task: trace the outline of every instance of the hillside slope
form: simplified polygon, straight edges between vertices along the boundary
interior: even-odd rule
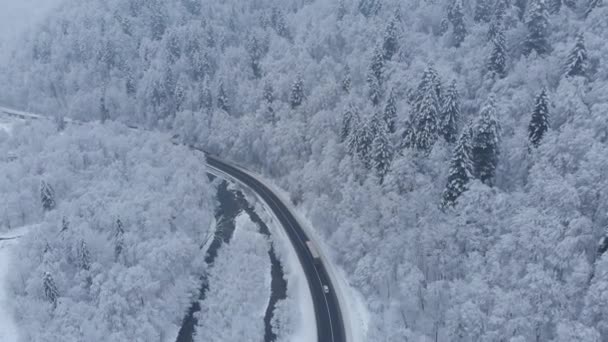
[[[608,281],[608,256],[600,254],[596,245],[608,227],[608,145],[608,46],[608,5],[600,1],[522,0],[453,0],[447,1],[347,0],[167,1],[69,0],[23,41],[2,69],[3,101],[49,113],[65,113],[84,120],[120,120],[176,132],[184,139],[264,172],[292,194],[292,200],[305,209],[314,225],[334,249],[334,257],[366,299],[373,316],[367,340],[512,341],[608,341],[608,302],[604,294]]]

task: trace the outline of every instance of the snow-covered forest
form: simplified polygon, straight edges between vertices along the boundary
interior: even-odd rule
[[[117,121],[178,134],[184,143],[197,145],[263,173],[287,191],[331,247],[331,259],[344,269],[352,285],[362,293],[371,314],[367,341],[608,341],[608,243],[599,243],[608,233],[608,5],[605,0],[161,0],[67,0],[25,36],[0,65],[0,103],[56,116],[59,127],[63,116],[108,124],[99,133],[30,139],[26,146],[48,156],[49,184],[64,195],[82,193],[58,171],[74,162],[57,149],[95,148],[101,157],[112,147],[99,137],[103,130],[120,131]],[[118,212],[101,212],[97,226],[78,221],[77,205],[56,203],[66,210],[44,213],[38,197],[15,202],[32,206],[2,215],[1,220],[28,222],[36,215],[52,215],[48,221],[60,228],[63,215],[68,215],[68,235],[47,231],[31,242],[23,277],[15,280],[19,290],[48,280],[40,260],[46,260],[57,290],[70,291],[73,300],[85,295],[74,283],[60,283],[53,271],[89,286],[87,274],[95,269],[94,254],[102,265],[114,265],[110,234]],[[171,168],[172,181],[187,187],[202,186],[189,181],[187,158],[170,151],[160,167]],[[185,285],[192,276],[196,259],[181,264],[191,249],[181,245],[167,269],[181,269]],[[102,234],[101,244],[88,246],[91,262],[88,271],[78,267],[79,244]],[[33,161],[20,174],[29,187],[39,187],[40,170]],[[160,195],[176,186],[160,182],[158,200],[131,198],[174,209],[172,198]],[[120,205],[132,226],[124,232],[145,234],[137,225],[137,214]],[[47,299],[47,305],[67,305],[39,292],[39,298],[20,297],[27,305]],[[84,307],[62,306],[66,318],[93,312]],[[141,304],[153,308],[155,292],[176,290],[160,283]],[[178,219],[209,222],[205,209],[193,208],[204,220],[183,212]],[[112,330],[142,338],[148,326]],[[68,326],[57,320],[46,330],[28,329],[32,334],[59,331]],[[73,261],[55,257],[52,250],[72,249]],[[174,313],[154,311],[153,319],[163,322]],[[162,229],[149,239],[173,239],[173,235]],[[203,234],[200,227],[182,234]],[[162,272],[163,267],[145,270]]]
[[[32,125],[17,125],[9,138],[0,130],[0,230],[28,226],[27,233],[20,240],[12,256],[11,271],[7,276],[9,288],[21,339],[25,341],[155,341],[179,327],[192,298],[199,292],[200,278],[205,270],[201,248],[210,233],[215,204],[201,157],[184,148],[172,146],[167,136],[136,132],[117,124],[68,127],[58,136],[55,125],[38,123]]]

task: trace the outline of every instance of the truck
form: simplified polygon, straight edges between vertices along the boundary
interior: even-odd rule
[[[313,258],[315,263],[320,263],[321,261],[320,256],[317,249],[316,248],[312,243],[311,241],[306,241],[306,244]]]

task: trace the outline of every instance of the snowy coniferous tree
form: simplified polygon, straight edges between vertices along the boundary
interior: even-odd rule
[[[226,92],[223,82],[220,82],[218,89],[217,103],[217,107],[227,113],[229,113],[230,109]]]
[[[382,4],[381,0],[360,0],[358,7],[360,12],[366,17],[369,17],[377,15],[380,11]]]
[[[43,283],[44,293],[46,300],[52,304],[52,308],[54,309],[56,308],[59,295],[58,291],[53,278],[51,274],[49,272],[45,272],[43,278]]]
[[[122,221],[118,218],[115,225],[114,238],[113,236],[114,242],[114,254],[115,260],[119,260],[118,259],[124,249],[124,233],[125,233]]]
[[[303,103],[305,95],[304,94],[304,84],[302,76],[299,72],[291,88],[290,97],[290,104],[292,109],[299,107]]]
[[[585,77],[587,76],[588,60],[588,56],[587,51],[585,46],[584,37],[582,33],[577,36],[575,45],[574,47],[568,56],[565,67],[565,77],[573,77],[578,76]]]
[[[370,158],[372,147],[374,137],[372,131],[371,123],[372,122],[368,121],[361,125],[360,122],[357,128],[353,123],[348,140],[348,149],[350,154],[354,156],[355,155],[359,158],[368,169],[372,166]]]
[[[49,211],[54,209],[56,205],[55,198],[55,194],[54,190],[51,185],[46,182],[47,181],[42,180],[40,184],[40,192],[42,208],[45,210],[43,211]]]
[[[100,98],[100,120],[102,124],[106,122],[106,121],[110,119],[110,115],[109,110],[106,105],[105,96],[105,95]]]
[[[458,132],[458,125],[460,118],[460,97],[456,86],[456,82],[454,79],[447,89],[443,101],[441,117],[441,133],[447,143],[455,143]]]
[[[349,94],[351,90],[352,84],[352,80],[349,66],[346,66],[345,68],[343,77],[341,82],[342,90],[347,94]]]
[[[477,22],[489,22],[491,18],[492,14],[492,12],[493,4],[491,0],[477,0],[476,2],[474,14],[474,21]]]
[[[342,120],[342,124],[340,134],[340,141],[347,142],[352,133],[356,132],[358,126],[360,121],[359,115],[356,108],[350,104],[344,111]]]
[[[258,79],[262,77],[262,69],[260,64],[263,54],[263,47],[258,39],[255,35],[251,37],[248,48],[249,54],[250,63],[254,77]]]
[[[416,149],[428,153],[431,149],[438,138],[439,130],[439,123],[440,105],[435,92],[432,87],[428,87],[420,102],[416,104],[412,119],[411,146]]]
[[[531,116],[531,121],[528,130],[530,143],[535,147],[539,146],[543,138],[549,127],[548,123],[549,109],[549,102],[546,89],[543,89],[540,94],[536,97],[534,109]]]
[[[397,121],[397,105],[395,96],[393,91],[391,91],[384,109],[384,114],[383,118],[386,124],[389,134],[394,134],[398,128],[396,127]]]
[[[523,51],[525,55],[528,55],[534,51],[539,55],[544,55],[550,52],[551,48],[548,40],[549,32],[548,10],[545,0],[532,0],[530,4],[526,23],[528,31],[523,47]]]
[[[271,122],[276,122],[276,120],[273,105],[275,100],[274,89],[272,85],[269,81],[266,81],[264,85],[262,97],[263,97],[263,101],[266,107],[266,110],[268,115]]]
[[[484,183],[492,187],[498,161],[499,151],[499,131],[500,129],[496,113],[496,106],[492,95],[482,109],[479,118],[473,129],[471,144],[471,158],[473,165],[474,175]]]
[[[423,78],[416,91],[413,103],[413,112],[410,118],[410,127],[404,135],[404,146],[407,146],[428,153],[438,138],[439,132],[441,105],[441,82],[437,73],[431,65],[424,71]]]
[[[472,176],[472,164],[470,154],[471,149],[470,142],[470,130],[466,129],[461,135],[456,146],[450,163],[448,179],[446,187],[442,195],[441,207],[444,208],[451,207],[455,205],[459,196],[465,191],[467,190],[467,185]]]
[[[282,10],[276,7],[272,9],[271,18],[271,22],[272,26],[277,34],[277,35],[291,41],[291,35],[287,26],[284,14]]]
[[[203,85],[200,96],[200,102],[202,107],[210,111],[213,107],[213,95],[210,87],[207,81]]]
[[[488,70],[492,75],[496,75],[501,78],[506,77],[506,61],[507,55],[505,39],[504,30],[500,26],[496,31],[492,40],[492,50],[488,62]]]
[[[376,133],[372,143],[371,152],[372,165],[381,184],[384,177],[388,172],[393,158],[393,150],[388,137],[388,131],[386,125],[382,122],[376,130]]]
[[[451,11],[450,20],[453,27],[452,38],[454,46],[459,47],[462,43],[466,37],[467,33],[465,22],[465,17],[463,9],[462,0],[455,0],[454,4]]]
[[[376,106],[380,104],[382,97],[382,87],[379,80],[375,77],[373,75],[369,75],[367,80],[368,86],[368,93],[370,100],[374,106]]]
[[[377,79],[381,85],[384,78],[385,65],[383,49],[379,46],[376,46],[374,50],[369,68],[370,75]]]
[[[367,81],[369,89],[369,93],[370,99],[374,105],[378,105],[382,97],[382,86],[384,77],[384,73],[385,63],[383,49],[378,45],[374,50],[368,73]]]
[[[387,60],[391,60],[392,58],[397,52],[399,48],[398,36],[397,27],[397,20],[395,16],[388,24],[386,28],[384,37],[383,48],[384,58]]]
[[[90,255],[86,242],[83,240],[81,240],[77,250],[78,256],[77,260],[78,264],[78,267],[84,270],[89,270],[91,265],[90,256]]]

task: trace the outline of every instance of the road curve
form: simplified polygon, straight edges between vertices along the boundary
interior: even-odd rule
[[[221,171],[236,179],[252,189],[263,199],[278,219],[285,230],[298,256],[309,285],[313,302],[317,325],[318,342],[346,342],[343,319],[336,294],[325,267],[320,261],[316,261],[305,244],[309,239],[300,225],[286,205],[267,187],[248,173],[206,153],[208,165]],[[324,293],[323,285],[329,287],[329,293]]]

